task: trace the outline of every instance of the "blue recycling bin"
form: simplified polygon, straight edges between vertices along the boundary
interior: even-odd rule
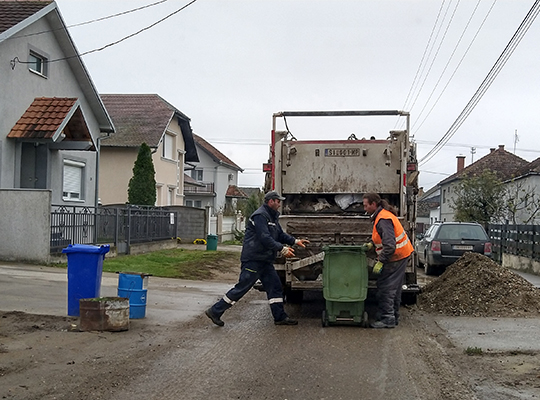
[[[129,312],[129,319],[136,319],[145,318],[146,313],[147,295],[148,278],[150,274],[130,272],[119,273],[119,280],[117,294],[118,292],[118,297],[128,298],[130,307]]]
[[[61,251],[66,254],[68,259],[68,316],[80,316],[79,303],[79,299],[95,298],[100,297],[101,280],[102,274],[103,262],[105,255],[110,249],[110,245],[103,245],[99,246],[79,244],[69,245]]]

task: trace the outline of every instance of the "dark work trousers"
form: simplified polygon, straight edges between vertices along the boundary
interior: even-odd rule
[[[236,302],[238,301],[251,289],[259,278],[266,292],[270,307],[275,321],[280,321],[288,317],[285,312],[283,303],[282,284],[272,262],[256,261],[249,261],[247,262],[242,262],[240,275],[238,283],[226,293],[224,297],[212,306],[212,312],[219,317]]]
[[[377,279],[377,292],[376,296],[378,304],[379,312],[378,319],[387,324],[394,324],[399,318],[399,311],[401,299],[402,285],[404,284],[405,270],[409,259],[408,257],[404,259],[384,264],[381,273]]]

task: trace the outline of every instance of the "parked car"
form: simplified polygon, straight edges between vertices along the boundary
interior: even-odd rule
[[[425,272],[428,275],[434,274],[436,270],[443,271],[446,267],[454,262],[458,259],[466,252],[474,252],[483,254],[491,258],[492,246],[489,237],[483,227],[477,223],[453,222],[440,222],[432,225],[424,235],[420,235],[416,242],[416,250],[420,264],[424,266]]]

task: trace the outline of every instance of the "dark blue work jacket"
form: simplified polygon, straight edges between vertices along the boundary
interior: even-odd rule
[[[251,216],[247,222],[241,257],[241,262],[252,261],[259,261],[274,262],[278,252],[282,250],[284,244],[292,245],[296,242],[294,237],[284,232],[278,222],[279,216],[278,212],[270,208],[267,204],[262,204]]]

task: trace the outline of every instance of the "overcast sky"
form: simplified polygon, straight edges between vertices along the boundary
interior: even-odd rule
[[[453,0],[370,0],[199,0],[159,24],[114,46],[82,56],[99,93],[157,93],[191,118],[192,128],[245,170],[238,179],[241,186],[263,186],[261,167],[267,158],[273,112],[281,111],[318,110],[402,110],[411,112],[412,133],[417,142],[419,159],[426,155],[448,131],[482,83],[533,5],[534,0]],[[529,162],[540,156],[540,17],[532,25],[476,107],[442,150],[420,168],[420,183],[426,190],[456,171],[456,155],[466,155],[466,166],[501,145]],[[188,4],[189,0],[169,0],[140,11],[68,29],[80,53],[97,49],[147,27]],[[288,126],[297,139],[346,139],[349,135],[386,137],[389,130],[399,128],[395,120],[357,122],[325,119],[323,132],[316,132],[319,124],[310,126],[309,137],[302,131],[304,120],[288,119]],[[153,0],[56,0],[67,26],[100,18],[157,2]],[[515,131],[520,141],[515,143]]]

